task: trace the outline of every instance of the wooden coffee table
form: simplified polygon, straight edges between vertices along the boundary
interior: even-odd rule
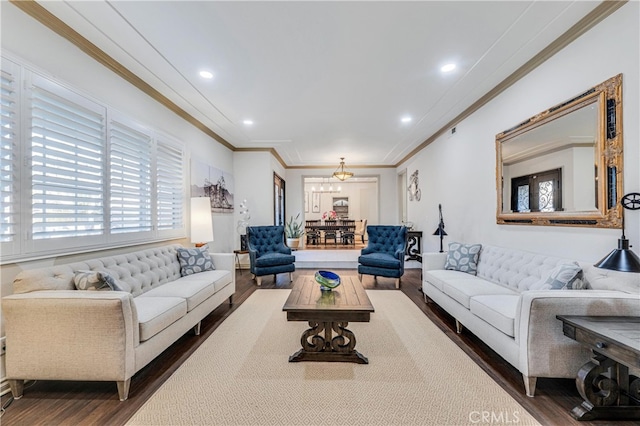
[[[321,291],[320,286],[315,280],[314,276],[299,276],[295,282],[291,293],[283,307],[289,321],[307,321],[310,328],[303,332],[301,339],[302,349],[289,357],[289,362],[310,361],[337,362],[351,362],[363,364],[368,364],[368,359],[355,349],[356,341],[354,333],[346,328],[349,322],[370,322],[370,315],[374,309],[360,281],[354,276],[343,276],[341,285],[331,291]]]

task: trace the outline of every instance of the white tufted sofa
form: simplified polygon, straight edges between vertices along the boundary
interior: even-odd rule
[[[547,279],[556,265],[576,262],[569,260],[519,250],[483,245],[479,258],[477,276],[457,271],[444,269],[447,253],[424,253],[423,258],[423,292],[426,302],[434,301],[455,318],[458,333],[464,326],[522,373],[527,396],[534,396],[537,377],[574,378],[581,366],[590,360],[590,353],[579,344],[563,335],[562,322],[556,319],[556,315],[623,315],[640,316],[640,274],[616,272],[597,268],[585,263],[577,262],[582,267],[586,290],[531,290]]]
[[[3,298],[2,303],[6,326],[6,375],[15,398],[22,397],[24,380],[34,379],[53,380],[116,381],[120,400],[127,399],[131,377],[192,328],[199,335],[201,320],[226,300],[231,298],[235,291],[235,275],[233,254],[210,253],[216,269],[182,277],[177,252],[178,244],[124,254],[45,268],[21,271],[15,279],[13,285],[14,294]],[[127,291],[75,291],[74,274],[81,270],[106,271]]]

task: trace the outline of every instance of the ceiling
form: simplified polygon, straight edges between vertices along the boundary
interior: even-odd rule
[[[238,149],[273,148],[287,167],[336,166],[343,156],[347,166],[395,166],[409,156],[417,148],[451,124],[453,120],[597,7],[600,2],[578,1],[504,1],[324,2],[112,1],[44,1],[40,4],[220,137],[224,143]],[[447,63],[456,63],[456,70],[445,74],[439,69]],[[198,76],[201,70],[210,71],[215,77],[206,80]],[[402,117],[411,117],[411,122],[401,122]]]

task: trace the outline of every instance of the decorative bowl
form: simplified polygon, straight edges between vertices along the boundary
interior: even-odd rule
[[[321,287],[321,291],[330,291],[340,285],[341,281],[339,276],[335,272],[320,270],[315,273],[315,279]]]

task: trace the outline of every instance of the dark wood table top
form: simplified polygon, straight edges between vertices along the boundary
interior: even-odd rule
[[[619,362],[627,362],[631,359],[631,366],[640,367],[640,317],[618,316],[580,316],[558,315],[557,319],[570,326],[589,334],[581,334],[573,332],[572,338],[592,346],[596,350],[602,350],[602,352]],[[619,347],[622,352],[614,351],[612,345]],[[565,335],[570,331],[565,328]]]
[[[331,291],[321,291],[319,286],[312,274],[298,277],[288,298],[283,307],[283,311],[287,312],[287,319],[291,321],[309,321],[354,322],[368,322],[370,318],[370,313],[374,312],[374,308],[357,276],[347,276],[341,277],[341,285]]]

